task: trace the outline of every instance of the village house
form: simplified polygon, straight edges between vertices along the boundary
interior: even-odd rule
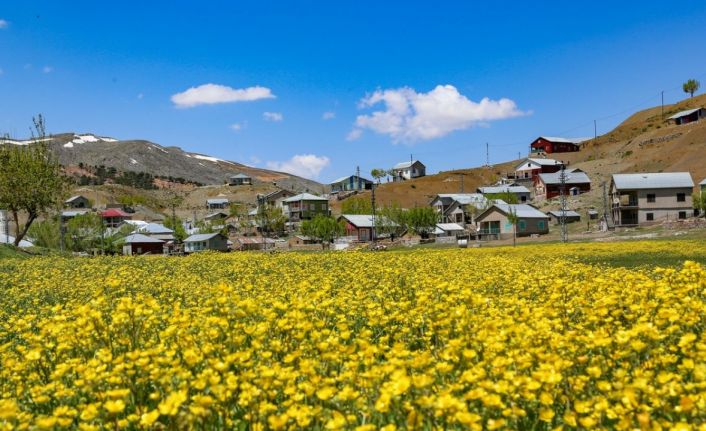
[[[174,231],[159,223],[147,223],[136,228],[135,233],[139,233],[149,237],[161,240],[166,242],[174,240]]]
[[[206,206],[208,210],[213,210],[226,209],[229,207],[230,203],[228,199],[226,198],[210,198],[212,199],[207,199]]]
[[[288,243],[289,248],[302,246],[309,245],[314,245],[318,243],[316,239],[300,234],[296,234],[289,238]]]
[[[120,226],[124,221],[131,219],[131,214],[125,212],[120,209],[116,208],[110,208],[101,212],[100,215],[106,228],[116,228]]]
[[[134,233],[124,238],[123,245],[123,255],[132,255],[155,254],[163,254],[165,241],[157,238],[152,237],[139,233]]]
[[[527,158],[515,167],[515,178],[519,180],[526,179],[534,181],[537,176],[542,173],[551,173],[559,171],[563,165],[563,162],[552,159],[536,158]]]
[[[207,234],[195,234],[190,236],[184,240],[184,253],[190,253],[208,250],[217,251],[228,251],[228,239],[220,233],[209,233]]]
[[[357,191],[368,190],[372,189],[373,185],[373,181],[360,177],[356,175],[350,175],[348,176],[342,177],[330,183],[331,193],[335,193],[351,191]]]
[[[283,200],[284,210],[285,214],[291,223],[298,222],[304,220],[310,220],[319,214],[327,216],[330,214],[328,203],[328,199],[323,197],[317,196],[307,193],[302,193]]]
[[[669,173],[649,173],[613,174],[611,182],[610,191],[613,221],[616,226],[632,226],[646,224],[666,220],[687,219],[693,212],[692,195],[694,184],[689,172],[671,172]]]
[[[540,200],[551,199],[560,195],[562,186],[561,171],[553,173],[542,173],[537,176],[535,182],[535,199]],[[567,195],[578,195],[590,191],[591,187],[591,183],[590,179],[586,173],[579,169],[564,169],[564,193]]]
[[[345,228],[346,236],[350,237],[354,237],[357,241],[366,242],[373,240],[373,219],[372,215],[353,215],[346,214],[339,216],[338,220],[344,222]],[[381,236],[379,232],[381,230],[381,226],[390,227],[398,227],[399,225],[381,216],[377,216],[375,220],[375,225],[376,231],[374,237],[378,238]]]
[[[77,209],[86,209],[90,208],[90,203],[89,199],[81,195],[77,195],[71,197],[64,202],[66,208]]]
[[[553,137],[541,136],[530,143],[531,153],[543,153],[547,154],[569,152],[575,152],[580,150],[582,143],[591,139],[592,138],[571,138]]]
[[[91,211],[87,209],[73,209],[71,210],[65,210],[61,212],[60,216],[62,221],[66,222],[78,216],[84,215],[89,213]]]
[[[682,125],[698,121],[706,117],[706,109],[701,107],[699,108],[691,109],[682,111],[670,116],[667,120],[674,123],[676,125]]]
[[[547,234],[549,231],[549,216],[543,213],[532,206],[527,204],[494,204],[476,218],[477,230],[477,235],[482,239],[504,239],[513,237],[514,228],[508,217],[508,216],[515,213],[517,220],[516,233],[518,237],[525,236]]]
[[[455,237],[463,234],[467,232],[464,227],[456,223],[437,223],[435,229],[432,234],[437,238],[442,237]]]
[[[488,200],[480,193],[457,193],[455,194],[439,194],[430,202],[430,206],[435,209],[439,216],[439,220],[444,223],[458,223],[462,225],[474,223],[474,215],[479,214],[488,204]]]
[[[229,217],[229,213],[228,215],[227,213],[220,211],[212,213],[211,213],[205,216],[204,219],[205,220],[209,222],[223,221]]]
[[[567,210],[563,212],[566,223],[571,223],[580,221],[581,218],[579,213],[571,210]],[[547,214],[552,222],[559,225],[561,218],[562,214],[562,210],[554,210],[547,212]]]
[[[279,189],[264,195],[258,195],[257,199],[258,203],[258,206],[264,204],[270,205],[276,207],[283,208],[283,204],[284,200],[289,198],[295,196],[295,193],[289,190],[283,189]],[[255,214],[258,213],[256,209]]]
[[[425,176],[426,174],[426,168],[424,164],[417,160],[412,161],[404,162],[395,165],[392,169],[392,173],[393,181],[403,181]]]
[[[241,173],[237,174],[229,177],[229,185],[231,186],[252,185],[252,177],[249,176]]]
[[[263,250],[271,250],[275,248],[276,244],[274,240],[270,238],[262,237],[244,237],[240,236],[233,239],[233,249],[240,251]]]
[[[516,198],[518,203],[525,203],[530,201],[531,197],[531,191],[524,186],[511,184],[511,185],[486,186],[477,188],[477,192],[483,194],[484,196],[489,195],[496,195],[507,194],[514,195]]]

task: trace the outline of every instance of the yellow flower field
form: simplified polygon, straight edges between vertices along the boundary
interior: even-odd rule
[[[675,268],[629,269],[579,263],[583,258],[631,252],[657,253],[684,248],[706,255],[706,245],[700,242],[663,241],[610,244],[550,245],[510,248],[371,253],[359,252],[266,255],[245,253],[197,255],[185,258],[113,258],[79,259],[45,258],[0,261],[0,429],[358,429],[554,429],[558,428],[651,429],[706,429],[706,268],[689,261]]]

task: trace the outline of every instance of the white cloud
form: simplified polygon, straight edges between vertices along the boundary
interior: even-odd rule
[[[276,112],[264,112],[263,115],[263,119],[267,121],[278,122],[282,121],[283,117],[282,113]]]
[[[236,131],[240,131],[245,128],[246,124],[247,123],[241,122],[236,122],[238,123],[234,123],[229,126],[232,130]]]
[[[396,89],[378,90],[362,99],[359,108],[368,108],[383,102],[385,110],[375,111],[368,115],[359,115],[355,121],[354,128],[349,134],[348,140],[357,139],[365,128],[377,133],[389,135],[396,142],[411,142],[419,140],[427,140],[442,137],[454,131],[465,129],[485,122],[515,117],[528,114],[517,109],[516,102],[506,98],[491,100],[486,97],[479,102],[473,102],[463,95],[452,85],[439,85],[427,93],[417,93],[414,89],[407,87]]]
[[[362,129],[358,128],[353,128],[347,135],[345,140],[352,141],[356,140],[361,137],[363,132]]]
[[[46,74],[51,73],[53,71],[53,67],[49,66],[45,66],[42,68],[42,72]]]
[[[329,120],[334,119],[336,115],[335,112],[329,111],[322,113],[322,119],[325,120]]]
[[[301,155],[295,155],[289,160],[281,162],[269,161],[266,164],[267,168],[273,170],[290,173],[296,175],[307,178],[317,178],[322,170],[330,164],[330,159],[325,156],[317,156],[313,154],[305,154]]]
[[[240,89],[235,89],[231,87],[209,83],[201,85],[197,87],[192,87],[185,91],[171,96],[171,101],[179,108],[188,108],[201,105],[212,104],[237,102],[252,101],[263,99],[275,98],[270,89],[265,87],[257,86]]]
[[[9,22],[3,19],[0,19],[0,29],[4,29],[8,27],[9,26]]]

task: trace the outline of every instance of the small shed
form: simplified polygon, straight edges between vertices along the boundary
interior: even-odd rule
[[[210,221],[221,221],[227,219],[229,215],[227,213],[223,212],[214,212],[204,217],[205,220]]]
[[[133,233],[125,238],[123,244],[123,254],[126,255],[162,254],[164,251],[164,247],[165,241],[138,233]]]
[[[229,177],[229,185],[231,186],[252,185],[252,177],[249,176],[242,173],[237,174]]]
[[[206,205],[208,210],[213,210],[224,209],[228,208],[230,204],[228,199],[226,198],[213,198],[211,199],[207,199],[207,201]]]
[[[184,253],[190,253],[208,250],[219,251],[228,251],[228,239],[220,233],[210,233],[208,234],[195,234],[190,236],[184,240]]]
[[[274,239],[263,237],[238,237],[233,240],[233,248],[236,250],[244,251],[274,249],[276,246]]]
[[[668,121],[672,122],[677,125],[681,125],[690,123],[698,121],[706,117],[706,109],[702,107],[698,108],[681,111],[675,114],[668,118]]]
[[[318,242],[317,240],[308,236],[302,235],[297,234],[289,238],[288,242],[289,248],[298,246],[307,245],[317,244]]]
[[[587,212],[590,220],[594,220],[598,219],[598,211],[594,209],[589,209]]]
[[[77,195],[71,197],[64,202],[65,207],[75,209],[85,209],[90,208],[90,201],[85,197],[81,195]]]
[[[462,234],[466,231],[462,226],[456,223],[438,223],[433,233],[437,237],[454,237]]]
[[[565,217],[566,223],[571,223],[580,221],[580,215],[577,211],[566,210],[565,213]],[[554,210],[547,213],[551,221],[558,224],[560,220],[562,212],[561,210]]]

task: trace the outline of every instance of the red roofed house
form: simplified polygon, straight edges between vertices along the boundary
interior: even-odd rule
[[[544,153],[548,154],[555,153],[579,151],[582,142],[589,140],[591,138],[571,138],[549,137],[541,136],[531,143],[531,153]]]
[[[115,208],[110,208],[105,210],[100,213],[106,227],[111,228],[116,228],[126,220],[131,219],[131,215],[119,209]]]

